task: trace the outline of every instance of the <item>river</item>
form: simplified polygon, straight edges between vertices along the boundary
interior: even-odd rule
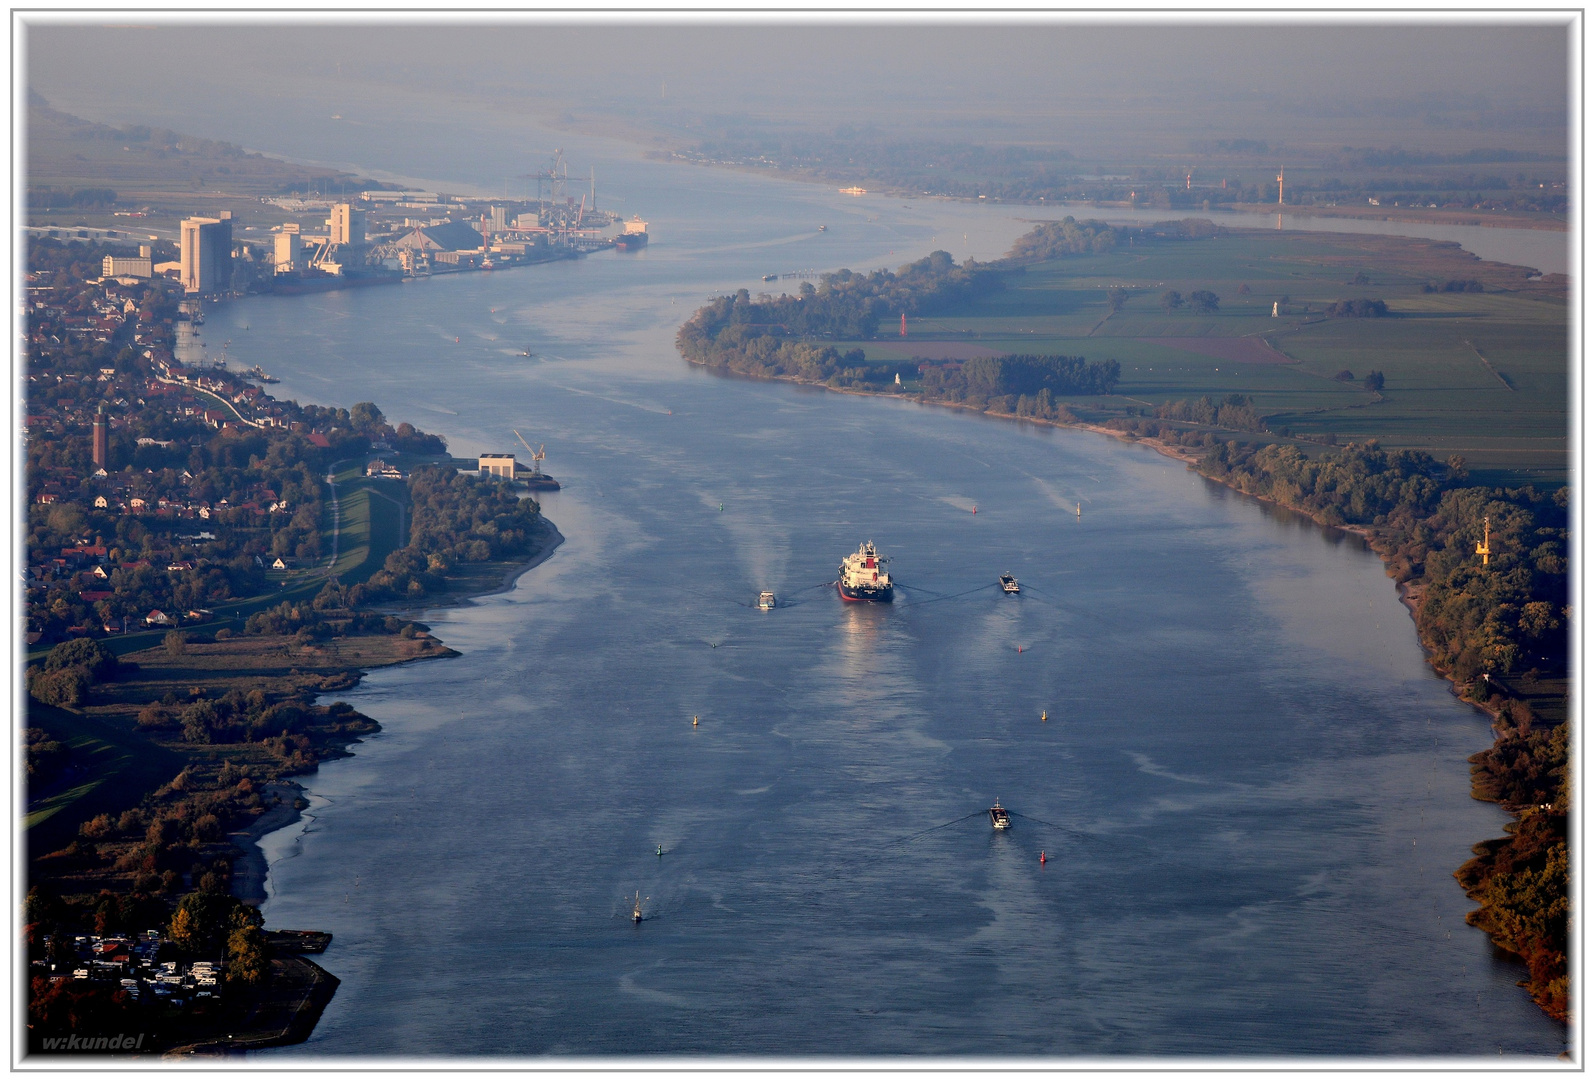
[[[332,931],[324,963],[343,983],[310,1040],[265,1058],[592,1054],[951,1055],[1065,1057],[1554,1056],[1566,1039],[1515,984],[1524,972],[1462,921],[1470,905],[1450,875],[1507,816],[1469,798],[1467,756],[1491,744],[1487,722],[1430,672],[1392,584],[1363,545],[1209,484],[1172,460],[1092,434],[704,373],[675,355],[673,331],[706,296],[795,269],[894,265],[968,233],[959,255],[998,256],[1025,227],[1009,209],[873,200],[734,174],[634,162],[616,185],[653,225],[646,251],[372,289],[217,305],[204,336],[283,379],[274,394],[328,405],[377,400],[389,417],[445,434],[456,452],[515,451],[511,428],[548,447],[547,466],[566,486],[542,502],[568,540],[507,592],[423,616],[462,657],[376,672],[345,697],[384,730],[304,780],[312,807],[303,822],[269,837],[268,925]],[[828,586],[840,558],[868,538],[881,545],[902,588],[892,606],[843,605]],[[1016,816],[1013,830],[997,833],[983,812],[998,798]],[[994,588],[1005,570],[1025,587],[1017,598]],[[782,598],[772,613],[753,607],[765,587]]]

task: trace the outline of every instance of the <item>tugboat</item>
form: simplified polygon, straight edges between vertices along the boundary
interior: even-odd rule
[[[1011,828],[1011,821],[1008,813],[1001,805],[998,799],[989,811],[994,829],[999,830],[1005,830]]]
[[[890,576],[884,569],[887,558],[880,556],[873,542],[869,541],[860,545],[857,552],[846,557],[838,568],[838,589],[843,599],[850,601],[872,601],[891,602],[894,591]]]
[[[1020,588],[1016,578],[1010,573],[1005,573],[1000,576],[1000,581],[1002,589],[1005,593],[1014,594],[1019,594]]]
[[[765,590],[760,593],[757,605],[759,610],[766,611],[774,609],[776,605],[776,599],[775,594],[771,591]]]

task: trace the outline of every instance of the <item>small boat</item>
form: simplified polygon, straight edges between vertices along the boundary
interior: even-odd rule
[[[531,357],[533,354],[528,349],[524,349],[520,351],[519,355],[523,357]]]
[[[821,225],[818,227],[818,231],[822,232],[827,231],[827,225]]]
[[[762,277],[763,282],[769,282],[777,280],[778,275],[772,274],[767,274]]]
[[[761,610],[765,611],[772,610],[776,605],[776,599],[775,594],[771,591],[765,590],[760,593],[757,606]]]
[[[1010,573],[1005,573],[1000,576],[1000,581],[1002,589],[1005,593],[1016,594],[1020,593],[1020,587],[1014,576]]]
[[[1008,811],[1003,808],[998,800],[989,811],[994,829],[1005,830],[1011,827],[1011,823]]]
[[[634,899],[632,917],[634,923],[640,923],[643,917],[642,910],[642,904],[646,898],[642,898],[638,891]]]

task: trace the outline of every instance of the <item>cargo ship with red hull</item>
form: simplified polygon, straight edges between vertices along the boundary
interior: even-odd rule
[[[879,554],[873,542],[869,541],[860,545],[857,552],[846,557],[838,568],[838,591],[844,600],[858,602],[890,602],[893,598],[894,588],[889,574],[884,567],[889,560]]]

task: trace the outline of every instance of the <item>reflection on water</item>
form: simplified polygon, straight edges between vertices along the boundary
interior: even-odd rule
[[[872,603],[842,603],[839,609],[841,622],[838,636],[840,673],[844,681],[853,686],[878,687],[880,679],[889,675],[892,664],[883,639],[889,627],[890,611],[887,605]]]

